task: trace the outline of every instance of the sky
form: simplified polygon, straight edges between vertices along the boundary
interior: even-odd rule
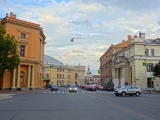
[[[35,23],[40,24],[43,29],[46,39],[47,44],[45,46],[45,55],[48,55],[66,64],[71,65],[80,65],[88,67],[88,64],[93,75],[98,74],[98,70],[100,66],[99,60],[100,58],[110,46],[112,44],[118,44],[123,40],[127,40],[127,35],[135,36],[133,35],[138,35],[139,31],[146,34],[146,39],[153,39],[160,38],[160,19],[160,0],[110,0],[0,0],[0,18],[5,17],[6,13],[12,12],[16,15],[17,19],[28,21]],[[74,37],[74,42],[69,41]]]

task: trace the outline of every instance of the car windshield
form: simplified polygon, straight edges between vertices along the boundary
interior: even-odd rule
[[[72,88],[76,88],[76,86],[74,85],[69,86]]]
[[[119,89],[122,90],[123,90],[127,88],[127,86],[124,86]]]
[[[58,87],[55,85],[50,85],[53,87]]]

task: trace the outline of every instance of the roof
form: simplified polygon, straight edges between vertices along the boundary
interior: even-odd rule
[[[52,61],[55,67],[56,66],[61,66],[63,63],[59,61],[52,57],[45,55],[44,56],[44,65],[47,65],[49,61],[51,62]]]

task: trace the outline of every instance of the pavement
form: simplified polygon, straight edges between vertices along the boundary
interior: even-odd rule
[[[14,95],[18,94],[31,93],[43,92],[47,90],[44,89],[40,89],[42,90],[25,90],[21,91],[13,90],[0,90],[0,100],[2,100],[11,99]]]

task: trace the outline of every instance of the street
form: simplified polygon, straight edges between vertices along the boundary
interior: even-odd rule
[[[98,90],[96,91],[87,91],[83,89],[79,88],[77,93],[68,93],[68,88],[59,87],[59,91],[51,91],[47,90],[42,92],[35,93],[15,94],[12,99],[9,99],[0,101],[0,120],[160,120],[160,94],[142,94],[138,97],[134,96],[117,97],[111,92]]]

